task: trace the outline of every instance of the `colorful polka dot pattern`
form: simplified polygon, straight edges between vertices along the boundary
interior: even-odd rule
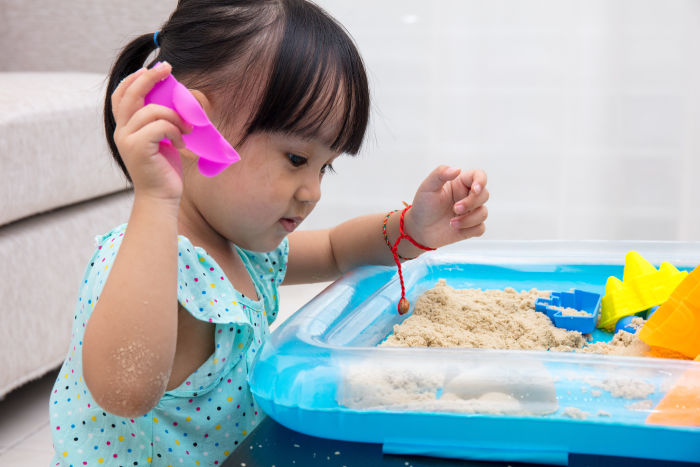
[[[203,249],[193,246],[187,238],[179,236],[178,300],[195,318],[215,324],[215,350],[213,355],[177,388],[167,392],[149,413],[135,419],[120,417],[103,411],[93,400],[82,378],[82,344],[85,327],[101,291],[122,240],[126,224],[97,239],[98,246],[83,277],[75,314],[70,349],[52,391],[50,402],[50,416],[55,454],[51,465],[76,467],[89,465],[216,466],[223,462],[264,416],[253,398],[247,383],[247,373],[253,359],[269,333],[269,325],[278,314],[278,288],[285,276],[289,242],[284,240],[274,252],[256,253],[237,249],[254,283],[260,300],[253,300],[236,291],[216,262]]]

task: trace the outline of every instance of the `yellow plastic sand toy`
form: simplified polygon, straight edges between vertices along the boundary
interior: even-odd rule
[[[650,317],[639,332],[639,338],[649,345],[679,352],[692,359],[700,358],[700,266],[698,266],[685,278],[671,294],[667,301],[657,309],[655,313]]]
[[[620,318],[633,315],[664,303],[682,280],[688,275],[687,271],[680,271],[668,262],[663,262],[658,270],[638,253],[634,251],[629,251],[626,256],[622,282],[615,276],[609,276],[606,285],[606,294],[601,300],[601,319],[598,327],[610,331],[614,329],[617,322]]]

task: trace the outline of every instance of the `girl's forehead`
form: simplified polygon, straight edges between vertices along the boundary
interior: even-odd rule
[[[310,113],[311,115],[318,114],[326,114],[322,120],[310,125],[314,130],[298,131],[300,132],[291,131],[299,138],[318,143],[330,149],[343,132],[344,128],[344,119],[346,110],[341,98],[329,98],[327,103],[320,103],[321,109],[314,109]],[[324,104],[332,108],[329,111],[322,108]],[[340,89],[337,94],[341,94]]]

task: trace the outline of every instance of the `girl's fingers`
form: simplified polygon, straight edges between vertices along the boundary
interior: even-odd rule
[[[487,181],[487,177],[485,171],[478,169],[463,172],[459,178],[459,180],[463,185],[467,187],[472,191],[478,193],[486,186]]]
[[[460,229],[459,232],[460,236],[464,239],[482,236],[484,233],[486,228],[484,223],[464,229]]]
[[[179,129],[180,133],[186,134],[192,131],[191,125],[184,121],[176,111],[167,107],[155,104],[148,104],[135,112],[124,128],[123,131],[127,134],[135,133],[143,127],[150,123],[160,120],[165,120],[173,124]]]
[[[458,215],[462,215],[478,207],[483,205],[488,201],[490,194],[487,189],[481,189],[478,193],[474,190],[470,190],[465,198],[459,200],[454,204],[453,211]]]
[[[468,229],[483,223],[485,222],[488,216],[488,209],[483,205],[463,215],[451,219],[450,224],[453,229],[459,230]]]
[[[126,90],[133,81],[139,76],[146,71],[145,67],[140,69],[124,78],[117,86],[111,96],[112,109],[116,122],[118,118],[117,115],[119,105],[123,97]]]
[[[484,189],[487,183],[487,176],[485,172],[481,170],[476,170],[473,178],[472,189],[478,193],[483,189]]]
[[[467,194],[473,192],[476,194],[480,193],[486,185],[487,180],[486,173],[479,169],[474,169],[476,170],[463,171],[453,184],[453,199],[456,201],[467,196]]]
[[[148,141],[157,145],[162,139],[167,138],[176,148],[181,149],[185,147],[180,130],[176,125],[166,120],[161,119],[147,124],[137,131],[130,135],[137,141]]]
[[[159,142],[159,152],[175,170],[182,177],[182,162],[180,158],[180,153],[173,145],[166,142]]]
[[[126,89],[120,102],[115,117],[117,125],[124,126],[136,111],[143,107],[145,97],[155,84],[164,79],[170,74],[172,67],[166,62],[161,62],[152,68],[142,73],[133,80]]]
[[[435,192],[441,190],[445,184],[447,182],[454,179],[460,174],[460,168],[448,167],[443,165],[438,167],[431,172],[421,184],[417,190],[421,192]]]
[[[476,200],[483,194],[486,183],[486,174],[481,170],[469,170],[460,174],[451,184],[452,190],[452,198],[454,202],[453,210],[455,214],[460,215],[479,205]],[[484,199],[483,195],[480,199],[483,199],[482,204],[488,199],[488,194]]]

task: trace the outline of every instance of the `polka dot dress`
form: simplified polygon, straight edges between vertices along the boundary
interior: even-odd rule
[[[260,300],[254,301],[235,290],[219,266],[203,249],[194,246],[183,236],[178,237],[178,301],[195,318],[215,324],[215,352],[178,387],[165,393],[156,406],[142,417],[126,418],[107,413],[95,403],[82,378],[82,345],[85,328],[103,287],[123,237],[126,224],[97,239],[97,248],[84,275],[75,312],[70,349],[53,388],[50,400],[50,420],[55,454],[51,465],[76,467],[89,465],[212,466],[220,465],[251,431],[264,416],[253,399],[246,378],[253,359],[269,333],[269,325],[278,314],[278,288],[285,274],[288,252],[288,240],[284,240],[276,250],[268,253],[258,253],[237,249],[255,285]]]

